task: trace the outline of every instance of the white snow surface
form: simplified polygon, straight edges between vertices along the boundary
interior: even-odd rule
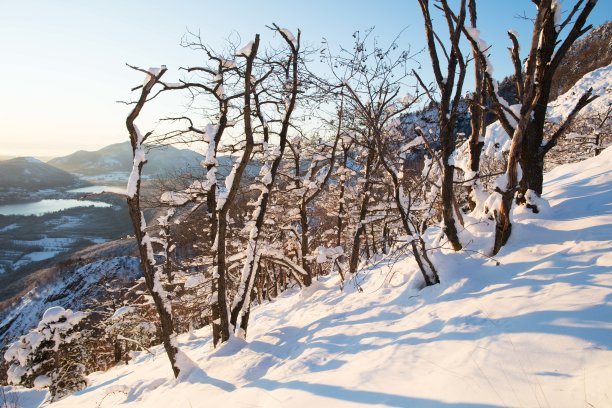
[[[271,303],[253,307],[247,341],[235,337],[215,351],[207,328],[177,338],[180,348],[196,366],[180,382],[173,379],[168,361],[161,347],[153,348],[154,356],[141,352],[130,365],[120,365],[107,372],[90,374],[89,387],[50,406],[55,407],[89,407],[102,406],[147,407],[353,407],[373,405],[380,407],[603,407],[611,405],[612,371],[612,147],[599,156],[580,163],[561,166],[546,175],[544,197],[550,205],[538,215],[515,209],[512,237],[494,261],[470,251],[487,251],[492,232],[478,223],[461,232],[466,252],[437,253],[432,257],[441,274],[442,284],[418,290],[420,279],[412,259],[392,256],[364,268],[340,290],[338,275],[324,278],[303,291],[288,291]],[[18,389],[33,408],[43,399],[31,390]],[[356,290],[356,281],[364,291]]]
[[[135,308],[131,306],[122,306],[115,311],[111,317],[111,319],[119,319],[133,312],[134,312]]]
[[[34,388],[39,389],[47,388],[51,386],[52,382],[51,378],[45,375],[40,375],[34,379]]]
[[[612,64],[592,71],[585,75],[579,80],[565,93],[549,104],[547,115],[550,121],[556,123],[562,123],[569,115],[575,106],[578,100],[589,88],[593,88],[593,95],[599,95],[599,97],[582,109],[579,114],[581,116],[588,116],[598,112],[605,112],[607,108],[612,102]]]
[[[135,124],[134,126],[137,130],[138,136],[138,140],[136,148],[134,151],[133,165],[128,181],[126,195],[132,199],[137,192],[138,184],[141,176],[139,168],[140,164],[146,161],[145,151],[141,144],[142,136]]]
[[[254,45],[254,41],[250,41],[237,52],[236,56],[243,57],[250,57],[252,53],[252,49]]]
[[[180,206],[188,202],[191,198],[190,194],[182,192],[166,191],[160,196],[160,201],[171,205]]]
[[[66,314],[67,311],[62,307],[60,306],[53,306],[45,311],[42,318],[41,323],[48,323],[57,321]]]
[[[287,28],[283,28],[279,30],[287,37],[288,41],[292,42],[295,45],[297,45],[297,42],[295,37],[292,32],[288,29]]]

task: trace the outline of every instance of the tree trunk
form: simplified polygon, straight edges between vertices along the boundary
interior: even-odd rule
[[[285,39],[291,50],[287,65],[287,81],[289,81],[289,72],[291,72],[289,99],[285,105],[284,117],[281,122],[281,128],[278,133],[279,143],[279,151],[273,160],[269,172],[270,180],[264,184],[265,188],[261,191],[259,199],[259,207],[256,211],[254,227],[251,231],[246,251],[247,255],[245,264],[242,271],[241,282],[232,305],[230,321],[235,329],[239,323],[241,330],[246,335],[250,313],[251,302],[253,298],[254,282],[257,277],[259,258],[257,246],[264,227],[264,222],[268,205],[271,199],[273,185],[286,148],[291,116],[295,108],[297,99],[299,82],[298,75],[299,60],[298,56],[300,43],[300,33],[298,32],[297,44],[287,37],[285,33],[275,25],[277,32]],[[247,83],[245,93],[245,109],[243,114],[245,122],[245,132],[249,133],[248,140],[253,144],[251,121],[250,117],[251,111],[249,99],[252,66],[248,63],[245,74]],[[268,128],[264,119],[256,92],[254,92],[254,98],[256,113],[263,126],[264,140],[267,146],[268,138]],[[253,48],[252,55],[256,54],[260,36],[256,36],[256,40]]]
[[[156,281],[159,283],[155,276],[156,272],[154,266],[149,259],[147,248],[144,239],[146,232],[142,231],[142,226],[145,225],[139,202],[139,193],[127,198],[129,212],[139,249],[140,261],[146,286],[153,299],[156,310],[160,319],[162,343],[170,361],[174,375],[178,377],[180,370],[177,364],[176,356],[179,351],[173,341],[175,336],[174,329],[174,325],[171,313],[166,307],[166,303],[170,299],[163,299],[158,287],[156,287]],[[137,191],[140,191],[138,186]]]
[[[527,190],[533,190],[538,196],[542,196],[543,188],[544,156],[541,149],[544,138],[544,129],[547,109],[551,86],[551,81],[547,80],[540,83],[541,93],[535,102],[532,116],[533,118],[528,122],[522,145],[520,162],[522,173],[518,194],[518,203],[524,203]]]
[[[181,371],[177,364],[176,356],[179,351],[174,343],[175,339],[174,325],[171,312],[170,300],[163,297],[165,293],[158,276],[156,276],[155,260],[151,246],[151,241],[146,231],[146,225],[140,204],[141,177],[143,168],[146,163],[143,144],[151,133],[142,135],[136,126],[135,122],[146,102],[149,94],[167,69],[163,67],[157,75],[147,74],[147,79],[142,88],[141,94],[133,109],[126,119],[126,127],[129,133],[133,157],[133,167],[128,184],[127,199],[128,209],[140,255],[140,262],[148,291],[152,297],[160,320],[162,342],[171,364],[176,379]]]
[[[227,218],[226,211],[220,211],[217,220],[216,250],[214,259],[212,283],[212,294],[213,298],[211,304],[212,322],[213,344],[215,347],[222,342],[229,340],[229,319],[227,307],[228,303],[227,295],[226,272],[226,246],[227,224]]]
[[[454,166],[448,162],[455,149],[455,143],[453,135],[453,129],[450,128],[450,123],[442,117],[442,107],[439,115],[441,115],[440,126],[440,139],[442,151],[443,173],[441,194],[442,204],[442,211],[444,227],[444,232],[448,239],[452,247],[456,251],[461,250],[462,246],[459,239],[457,229],[455,224],[454,207]]]
[[[308,238],[309,228],[307,215],[306,208],[303,198],[299,208],[300,212],[300,225],[301,229],[300,242],[300,253],[301,267],[308,273],[304,278],[304,285],[307,287],[311,285],[313,280],[312,270],[308,261],[307,262],[307,257],[309,250],[309,236]]]
[[[378,252],[378,250],[376,244],[376,239],[375,234],[374,227],[373,223],[370,224],[371,228],[371,234],[372,248],[373,254],[377,254]]]
[[[514,196],[517,190],[518,184],[518,167],[520,158],[520,154],[524,136],[532,110],[532,106],[523,106],[520,119],[513,134],[508,160],[506,172],[506,185],[504,189],[497,192],[501,195],[501,201],[500,206],[495,212],[496,223],[495,236],[493,255],[497,254],[503,245],[507,243],[511,233],[511,225],[510,214]]]
[[[361,236],[365,229],[363,222],[366,218],[368,205],[370,196],[371,182],[371,176],[375,153],[375,149],[370,149],[366,161],[365,183],[363,188],[357,227],[353,238],[353,242],[349,262],[349,273],[354,274],[357,270],[359,259],[361,243]]]
[[[514,193],[515,189],[501,193],[501,204],[499,209],[494,212],[496,222],[493,255],[497,254],[500,250],[507,242],[511,234],[511,229],[510,212],[512,205]]]

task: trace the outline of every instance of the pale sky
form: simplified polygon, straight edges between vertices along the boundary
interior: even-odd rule
[[[180,39],[187,29],[200,31],[205,42],[220,48],[230,33],[237,31],[246,43],[258,32],[264,41],[271,36],[265,25],[274,22],[295,32],[301,27],[304,42],[317,46],[324,36],[333,44],[351,45],[352,32],[374,26],[382,44],[390,42],[402,28],[408,27],[401,39],[415,50],[425,46],[422,17],[416,0],[328,0],[292,1],[268,0],[259,2],[239,0],[220,1],[140,1],[0,0],[0,155],[60,156],[79,150],[95,150],[109,144],[128,140],[124,125],[127,108],[115,101],[129,99],[129,89],[142,82],[142,77],[125,66],[126,62],[147,68],[164,64],[170,69],[166,80],[171,81],[180,77],[176,70],[180,66],[199,63],[201,55],[180,47]],[[534,7],[530,0],[478,0],[479,22],[483,39],[493,45],[492,60],[498,79],[512,72],[507,52],[506,29],[518,30],[522,43],[530,39],[529,23],[516,15],[533,13]],[[149,110],[150,117],[172,114],[180,110],[180,98],[169,96]],[[612,18],[612,0],[601,0],[589,21],[596,26]],[[563,0],[564,9],[569,9],[575,1]],[[430,72],[425,65],[422,72]],[[424,53],[423,62],[428,63]]]

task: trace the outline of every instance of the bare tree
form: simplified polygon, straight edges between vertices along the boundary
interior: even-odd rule
[[[525,136],[522,141],[520,162],[523,173],[519,189],[519,202],[525,202],[527,191],[531,190],[538,196],[542,195],[544,163],[545,156],[556,143],[558,138],[574,119],[578,112],[595,98],[589,90],[579,99],[573,111],[561,126],[558,135],[554,135],[545,142],[544,135],[547,108],[549,103],[553,77],[560,63],[564,59],[572,44],[580,37],[591,29],[593,25],[586,25],[586,21],[598,0],[578,0],[563,21],[561,17],[561,3],[557,1],[543,0],[536,3],[538,9],[532,37],[532,47],[525,66],[521,97],[523,106],[531,104],[533,113],[526,125]],[[570,29],[563,40],[561,36],[565,28]],[[522,79],[517,74],[517,82]],[[516,46],[514,53],[519,54]]]
[[[443,173],[441,185],[442,211],[444,226],[444,231],[453,249],[457,251],[462,248],[457,231],[456,220],[461,221],[461,215],[455,203],[454,192],[454,182],[455,167],[449,160],[455,150],[456,138],[455,126],[457,122],[459,104],[466,72],[466,64],[459,44],[466,17],[466,0],[461,0],[458,18],[454,20],[452,11],[445,0],[440,0],[440,7],[443,11],[447,26],[450,44],[450,50],[446,49],[443,43],[434,30],[428,0],[419,0],[425,24],[426,39],[435,79],[440,93],[439,101],[433,101],[438,105],[439,115],[439,135],[442,153],[441,158]],[[446,62],[446,74],[442,73],[443,66],[441,65],[438,47],[440,47]]]
[[[131,218],[140,255],[141,265],[147,288],[153,299],[160,320],[162,341],[171,364],[174,375],[178,377],[181,369],[177,361],[178,349],[176,343],[172,310],[168,295],[162,285],[160,276],[163,271],[163,265],[158,265],[154,256],[151,238],[147,231],[147,225],[141,207],[140,199],[141,193],[141,176],[143,167],[146,162],[144,144],[153,132],[142,134],[135,123],[143,108],[146,103],[157,96],[165,87],[151,96],[151,92],[156,85],[160,84],[160,80],[167,70],[165,65],[158,69],[145,70],[134,66],[130,67],[145,74],[146,78],[144,85],[135,88],[140,90],[140,95],[126,120],[126,126],[129,133],[133,156],[133,167],[130,176],[127,189],[127,201],[129,212]]]
[[[283,175],[290,181],[285,191],[293,196],[297,205],[298,215],[295,228],[288,227],[297,237],[299,249],[298,258],[300,265],[308,274],[304,277],[304,283],[306,287],[312,283],[313,275],[311,264],[308,259],[311,251],[312,237],[310,229],[311,219],[311,212],[309,208],[320,195],[327,184],[334,170],[337,149],[343,126],[343,112],[342,108],[344,97],[338,93],[340,100],[336,115],[329,120],[322,119],[333,133],[330,140],[320,140],[315,144],[310,142],[303,136],[299,136],[289,143],[291,158]],[[293,203],[286,204],[294,207]]]
[[[483,68],[481,64],[476,63],[474,66],[474,90],[471,95],[469,103],[471,133],[469,141],[469,146],[470,158],[469,165],[471,173],[466,178],[471,179],[469,187],[472,191],[468,195],[468,200],[472,209],[475,207],[474,199],[470,198],[472,193],[477,194],[474,190],[479,189],[480,159],[482,149],[484,145],[484,138],[486,129],[485,114],[486,94],[485,89],[486,85],[483,72]],[[476,31],[477,23],[477,12],[475,0],[468,0],[468,7],[471,29]],[[479,49],[472,44],[472,54],[476,60]]]
[[[344,88],[347,100],[347,109],[352,113],[348,116],[354,117],[355,129],[361,133],[361,142],[368,151],[365,167],[366,177],[359,215],[361,222],[366,218],[370,191],[375,164],[380,165],[391,182],[394,203],[402,226],[406,234],[416,261],[421,271],[426,285],[439,283],[439,276],[427,253],[425,242],[410,217],[412,202],[411,198],[405,195],[403,183],[402,158],[397,156],[396,149],[401,146],[404,136],[401,130],[400,115],[410,109],[421,96],[400,96],[400,92],[407,92],[407,86],[404,82],[410,75],[407,69],[407,62],[414,57],[407,51],[397,51],[399,45],[394,41],[388,48],[382,48],[374,39],[371,50],[367,48],[370,30],[362,38],[359,32],[355,33],[355,45],[353,50],[342,49],[340,55],[333,57],[328,55],[328,62],[335,80],[341,82],[335,86]],[[366,228],[359,226],[355,234],[349,270],[353,273],[357,268],[356,260],[362,232]]]
[[[542,192],[542,185],[545,156],[562,132],[543,143],[546,112],[549,100],[553,75],[573,42],[589,30],[591,26],[585,26],[587,17],[596,5],[597,0],[579,0],[571,10],[565,19],[561,19],[560,3],[552,0],[534,1],[538,11],[534,20],[530,48],[524,64],[521,64],[518,40],[514,32],[509,30],[508,34],[513,44],[511,55],[515,68],[515,80],[521,107],[518,115],[508,108],[500,99],[496,92],[497,86],[491,75],[490,64],[485,54],[486,50],[481,39],[472,32],[464,29],[465,34],[473,49],[477,51],[477,60],[484,72],[488,91],[496,114],[506,131],[512,138],[505,174],[500,182],[498,191],[500,195],[499,208],[495,209],[496,227],[493,254],[497,253],[507,241],[511,233],[510,211],[515,193],[519,191],[519,202],[527,202],[529,189],[539,196]],[[579,100],[573,113],[569,115],[562,129],[568,126],[582,107],[594,99],[589,89]],[[570,29],[563,41],[559,39],[560,34],[568,25]],[[522,178],[519,178],[518,167],[522,168]],[[456,22],[458,17],[452,16]]]
[[[250,220],[250,230],[246,250],[246,256],[238,289],[231,306],[231,318],[230,323],[235,330],[242,330],[245,334],[248,324],[253,287],[257,276],[259,242],[273,185],[286,147],[291,124],[292,114],[295,110],[300,85],[299,72],[302,61],[300,53],[300,44],[301,34],[299,30],[296,38],[288,29],[282,29],[274,24],[271,28],[283,38],[289,50],[285,60],[275,58],[269,61],[263,61],[267,71],[266,75],[271,76],[278,73],[276,67],[280,67],[280,88],[275,89],[264,87],[253,90],[254,113],[260,122],[263,135],[263,141],[262,145],[264,160],[264,165],[261,172],[258,186],[260,193]],[[278,149],[272,152],[269,145],[272,129],[269,124],[271,119],[264,117],[266,113],[264,103],[273,105],[276,112],[283,112],[279,121],[280,129],[274,134],[278,139]],[[245,99],[245,125],[247,121],[247,108],[250,116],[250,102]],[[260,99],[268,95],[272,96],[265,101]],[[252,132],[250,122],[248,132]],[[245,90],[245,97],[250,91]],[[250,71],[244,75],[251,75]]]

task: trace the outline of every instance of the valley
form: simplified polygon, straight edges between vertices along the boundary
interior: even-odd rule
[[[93,152],[81,151],[62,157],[52,159],[46,163],[32,157],[12,158],[0,162],[0,303],[21,293],[33,285],[31,275],[38,271],[66,261],[76,252],[91,246],[123,238],[133,233],[125,202],[125,188],[131,164],[130,143],[118,143]],[[166,175],[176,171],[176,162],[199,168],[200,155],[194,151],[170,147],[151,154],[158,161],[143,178],[144,188],[149,188]]]
[[[0,302],[16,294],[26,286],[24,279],[37,270],[63,261],[73,253],[89,246],[124,237],[130,233],[131,227],[123,197],[105,197],[103,201],[91,201],[97,206],[76,207],[45,213],[41,215],[0,215]]]

